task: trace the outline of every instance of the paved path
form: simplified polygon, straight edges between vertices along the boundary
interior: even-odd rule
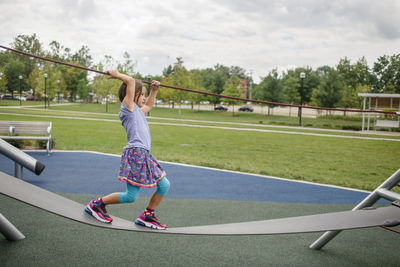
[[[218,126],[202,125],[179,123],[169,123],[157,122],[149,121],[149,124],[158,125],[164,125],[184,127],[205,128],[240,131],[264,132],[267,133],[293,134],[300,135],[316,136],[325,137],[341,138],[354,139],[372,140],[383,141],[387,141],[400,142],[400,139],[387,138],[381,137],[375,137],[353,136],[340,135],[328,134],[315,133],[305,132],[289,131],[275,130],[266,129],[246,128],[242,128],[230,127]],[[115,122],[119,122],[119,120],[113,119],[88,118],[82,117],[59,116],[55,115],[42,115],[26,114],[14,113],[0,112],[2,115],[35,117],[46,118],[70,119],[81,120],[85,120]],[[205,122],[203,121],[193,121],[196,122]],[[259,125],[251,125],[257,127]],[[212,121],[207,123],[213,123]],[[303,130],[307,128],[301,128]],[[264,127],[269,127],[268,125]]]

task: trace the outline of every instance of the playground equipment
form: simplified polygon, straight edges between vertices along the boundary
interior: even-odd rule
[[[155,230],[135,225],[133,222],[129,221],[113,216],[114,220],[111,224],[106,224],[99,222],[84,212],[85,206],[56,194],[43,189],[1,172],[0,173],[0,193],[9,197],[58,215],[86,224],[104,228],[165,234],[210,235],[263,235],[297,233],[318,232],[329,231],[337,234],[342,230],[381,226],[392,227],[400,224],[400,195],[389,190],[400,181],[400,169],[395,173],[351,211],[347,211],[313,215],[269,220],[202,226],[171,228],[164,230]],[[381,197],[395,202],[385,207],[377,208],[370,208]],[[15,232],[1,225],[3,235],[10,240],[19,240],[21,239],[10,237],[10,233]],[[319,249],[331,239],[324,237],[323,242],[318,241],[310,247],[314,249]],[[31,157],[24,153],[20,154],[16,148],[12,150],[21,156]],[[6,221],[0,218],[2,222]],[[0,143],[0,147],[4,144]]]
[[[38,175],[42,172],[45,167],[45,165],[18,149],[4,141],[5,140],[0,139],[0,153],[15,161],[15,177],[22,179],[23,171],[23,167],[24,167]],[[21,232],[0,213],[0,231],[8,240],[15,241],[24,239],[25,237]]]

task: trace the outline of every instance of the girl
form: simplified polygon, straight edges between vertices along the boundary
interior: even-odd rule
[[[123,82],[118,92],[121,103],[121,109],[119,115],[120,120],[126,131],[127,135],[127,144],[124,148],[122,153],[119,172],[118,179],[126,183],[127,188],[125,193],[113,193],[95,200],[90,201],[85,210],[99,221],[107,223],[111,223],[113,219],[108,214],[106,210],[106,205],[110,204],[125,203],[132,203],[137,199],[139,191],[141,187],[149,188],[157,186],[157,190],[153,194],[145,210],[140,214],[135,222],[136,224],[157,229],[165,229],[166,225],[163,224],[155,217],[154,212],[157,208],[165,195],[169,191],[170,184],[166,177],[166,173],[158,162],[150,153],[151,139],[148,124],[144,114],[151,110],[154,104],[160,83],[157,81],[152,81],[151,85],[152,89],[146,101],[146,89],[141,82],[134,79],[126,75],[121,74],[116,70],[107,71],[112,77],[120,80]]]

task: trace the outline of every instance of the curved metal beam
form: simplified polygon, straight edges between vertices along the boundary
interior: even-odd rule
[[[169,228],[165,230],[154,230],[136,225],[131,221],[115,217],[111,225],[99,222],[89,215],[84,212],[85,206],[81,204],[68,199],[0,172],[0,193],[28,204],[75,221],[99,227],[122,230],[170,234],[205,235],[262,235],[315,232],[361,228],[385,225],[392,226],[400,223],[400,208],[395,206],[391,206],[375,209],[339,212],[297,217],[258,221],[213,225],[189,227]]]

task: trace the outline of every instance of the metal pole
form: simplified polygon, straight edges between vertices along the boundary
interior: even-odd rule
[[[0,213],[0,231],[7,240],[12,241],[17,241],[22,240],[26,237],[12,224]]]
[[[304,87],[304,79],[306,76],[307,75],[303,72],[300,73],[301,84],[300,99],[299,116],[299,126],[303,125],[302,124],[301,122],[302,120],[302,107],[301,107],[303,104]]]
[[[19,77],[19,88],[20,100],[19,98],[20,102],[20,107],[22,105],[22,101],[21,86],[21,81],[22,77],[20,75]]]
[[[45,165],[35,159],[27,154],[8,143],[2,139],[0,137],[0,154],[2,154],[24,167],[38,175],[42,172],[45,167]]]
[[[367,130],[368,132],[370,129],[370,113],[368,113],[368,117]],[[371,97],[369,97],[369,110],[371,110]]]
[[[363,112],[362,115],[362,131],[364,131],[365,125],[365,112]],[[366,97],[364,97],[363,104],[363,110],[367,109],[366,108]]]
[[[390,190],[400,182],[400,169],[399,169],[390,177],[377,188],[369,195],[355,207],[352,210],[352,211],[361,209],[372,206],[374,204],[382,197],[379,193],[383,190],[380,189],[385,189]],[[333,231],[328,231],[326,232],[318,239],[312,244],[311,243],[310,248],[314,249],[319,250],[337,235],[342,231],[340,230],[337,230]]]
[[[300,102],[300,106],[304,105],[303,104],[303,86],[304,78],[301,78],[301,87],[300,98],[301,96]],[[299,107],[299,126],[303,125],[302,124],[302,107]]]
[[[21,165],[17,162],[15,162],[15,177],[21,179],[23,178],[23,169],[22,165]]]
[[[47,77],[45,77],[45,109],[47,109],[47,104],[46,106],[47,102]]]

